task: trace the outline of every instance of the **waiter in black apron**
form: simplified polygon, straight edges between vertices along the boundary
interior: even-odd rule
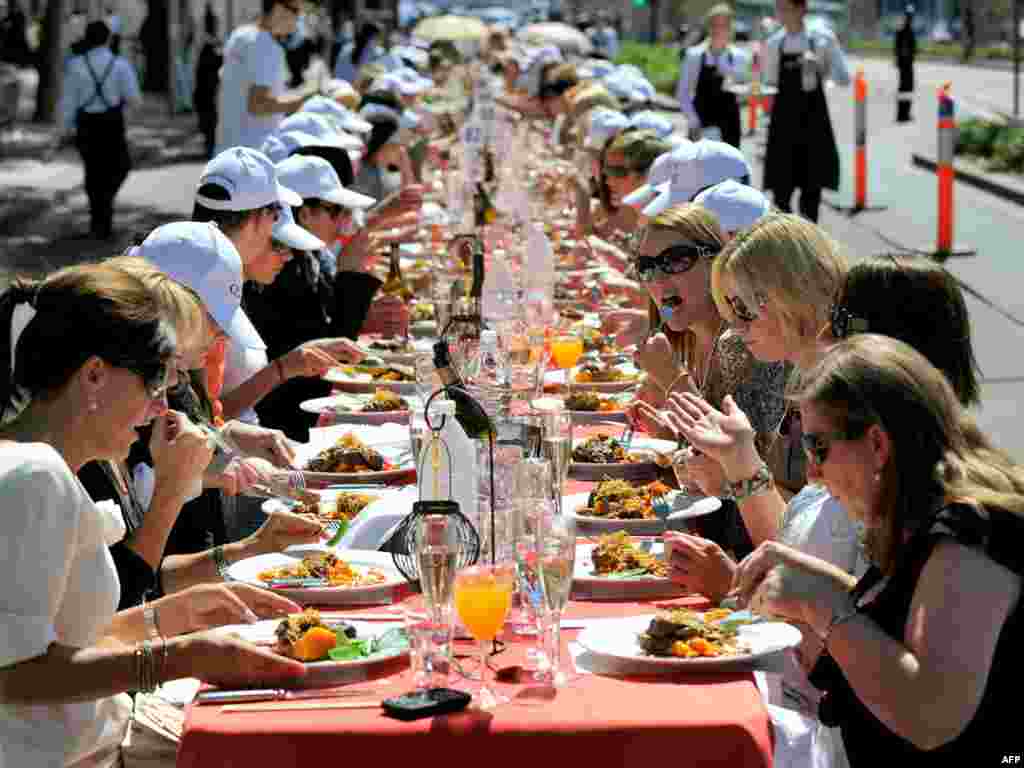
[[[765,163],[764,187],[772,191],[775,204],[783,212],[792,212],[791,199],[795,189],[800,188],[799,213],[817,223],[823,188],[838,190],[840,177],[839,157],[825,96],[825,83],[830,79],[841,85],[849,85],[850,79],[845,57],[832,31],[820,24],[809,29],[805,24],[806,0],[776,0],[776,13],[784,27],[766,41],[764,77],[767,85],[777,87],[778,91],[772,106]]]
[[[894,50],[895,62],[899,73],[896,121],[900,123],[912,121],[912,107],[914,87],[914,62],[917,50],[915,33],[913,27],[915,9],[913,5],[908,5],[905,10],[903,26],[896,34],[894,41]]]
[[[723,141],[736,147],[740,147],[741,131],[740,109],[735,94],[725,89],[726,81],[734,79],[736,73],[745,71],[745,53],[730,44],[734,11],[725,3],[713,6],[705,16],[706,40],[700,44],[689,48],[683,58],[677,92],[681,108],[689,122],[691,138],[695,140],[705,137]]]

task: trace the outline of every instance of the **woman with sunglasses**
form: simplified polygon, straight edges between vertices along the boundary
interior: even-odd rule
[[[840,728],[851,768],[891,761],[907,766],[1007,762],[1006,713],[1017,706],[1022,668],[1020,646],[1024,639],[1024,610],[1021,599],[1024,543],[1024,469],[983,435],[944,375],[908,345],[887,337],[864,333],[837,345],[794,382],[790,397],[799,404],[806,433],[815,436],[817,477],[866,529],[865,546],[872,568],[857,582],[827,562],[775,542],[765,544],[739,565],[734,590],[742,603],[765,615],[775,615],[808,626],[826,649],[811,678],[826,691],[819,708],[822,721]]]
[[[673,392],[696,392],[715,404],[727,397],[736,399],[750,412],[759,447],[763,450],[770,446],[783,415],[784,367],[780,364],[758,362],[752,357],[737,334],[728,328],[713,300],[710,288],[712,261],[724,245],[714,216],[701,206],[689,204],[668,209],[653,219],[646,229],[632,265],[634,276],[646,286],[667,332],[656,334],[639,348],[636,363],[648,373],[647,402],[639,401],[633,414],[645,416],[647,426],[659,426],[658,410],[664,406],[666,397]],[[721,512],[700,521],[700,532],[740,558],[756,544],[776,537],[778,518],[756,514],[740,516],[735,504],[727,500]],[[696,456],[688,466],[693,479],[717,496],[724,479],[717,464]]]
[[[0,408],[20,401],[25,407],[0,430],[0,493],[8,503],[0,521],[0,566],[3,570],[0,654],[0,738],[6,764],[21,766],[116,766],[131,707],[124,690],[149,690],[166,680],[190,676],[230,686],[303,675],[303,666],[223,634],[184,634],[219,623],[254,621],[257,613],[270,617],[298,609],[292,602],[255,588],[230,590],[223,586],[188,590],[144,607],[115,613],[120,587],[108,547],[121,532],[113,519],[93,503],[74,475],[85,462],[98,459],[122,461],[137,438],[136,427],[167,416],[166,389],[173,381],[174,332],[146,284],[122,270],[99,264],[66,268],[37,283],[18,281],[0,298],[3,338],[10,338],[12,322],[23,327],[14,350],[13,371],[9,349],[3,349]],[[185,437],[195,427],[175,420]]]

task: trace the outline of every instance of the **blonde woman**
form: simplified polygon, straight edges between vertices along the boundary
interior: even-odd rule
[[[655,305],[660,308],[665,331],[652,336],[637,352],[637,363],[648,373],[647,403],[638,403],[636,412],[657,423],[657,409],[663,407],[668,394],[686,392],[702,395],[709,402],[721,404],[726,397],[739,401],[750,414],[761,450],[771,447],[784,412],[784,367],[780,364],[758,362],[750,355],[739,335],[729,329],[711,295],[712,263],[723,247],[723,238],[713,215],[701,206],[689,204],[668,209],[649,223],[632,264],[633,276],[645,285]],[[740,558],[755,545],[777,536],[778,516],[755,514],[740,516],[734,503],[726,503],[720,513],[701,521],[703,533]],[[716,462],[697,457],[688,466],[692,478],[710,495],[720,495],[724,477]],[[729,581],[715,585],[713,597],[724,597]]]
[[[982,434],[941,371],[905,343],[886,337],[866,333],[840,343],[800,377],[790,392],[803,414],[805,447],[813,460],[813,478],[826,486],[867,529],[866,545],[873,567],[856,583],[829,563],[774,542],[764,545],[738,566],[736,593],[760,613],[777,615],[810,627],[826,650],[811,679],[826,691],[819,708],[823,723],[840,726],[850,766],[860,768],[888,761],[911,766],[1006,762],[1006,714],[1018,705],[1024,620],[1021,595],[1024,560],[1024,469]]]

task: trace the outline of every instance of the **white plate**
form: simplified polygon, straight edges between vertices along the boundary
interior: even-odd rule
[[[332,508],[341,493],[361,493],[381,498],[387,494],[394,494],[397,489],[373,488],[354,490],[342,488],[330,488],[310,491],[319,497],[320,504]],[[265,500],[261,506],[262,511],[268,514],[279,511],[292,512],[300,502],[284,498],[274,498]]]
[[[331,368],[323,375],[323,379],[336,385],[339,390],[350,393],[374,393],[376,389],[384,389],[395,392],[401,395],[410,395],[418,393],[416,382],[402,382],[374,381],[369,373],[348,373],[340,368]]]
[[[686,589],[665,577],[651,576],[635,576],[625,577],[599,576],[595,574],[592,558],[592,552],[596,544],[577,544],[572,591],[572,598],[577,599],[608,600],[655,599],[680,596],[687,593]],[[664,558],[664,544],[660,541],[650,541],[651,553],[660,558]]]
[[[387,576],[386,582],[366,586],[348,587],[314,587],[274,588],[274,592],[304,605],[329,606],[376,604],[387,604],[392,602],[395,588],[405,584],[405,580],[395,567],[390,554],[360,550],[339,550],[335,554],[358,569],[371,567],[380,568]],[[257,578],[259,572],[267,569],[281,567],[301,561],[299,552],[295,551],[296,556],[280,553],[270,553],[238,561],[228,567],[227,574],[232,579],[267,589],[267,584]]]
[[[766,622],[742,626],[738,630],[739,638],[750,648],[749,652],[731,656],[712,658],[702,657],[686,658],[649,656],[641,649],[637,636],[648,628],[652,615],[626,618],[603,624],[598,628],[587,628],[579,635],[578,642],[591,653],[627,664],[634,667],[641,666],[650,669],[667,669],[690,668],[699,670],[745,666],[760,659],[798,645],[802,637],[800,629],[781,622]]]
[[[301,403],[300,408],[305,412],[317,414],[329,414],[335,423],[370,424],[381,424],[391,422],[404,424],[409,422],[410,410],[380,411],[364,412],[359,410],[374,396],[370,394],[359,395],[348,393],[341,393],[332,396],[308,400]],[[412,403],[411,398],[406,397],[412,407],[417,407],[417,403]]]
[[[604,394],[608,393],[623,392],[642,384],[646,377],[646,373],[638,370],[631,365],[618,366],[629,372],[638,374],[636,378],[621,381],[607,382],[596,382],[574,383],[572,386]],[[566,386],[566,370],[552,370],[545,373],[544,382],[545,388],[556,388],[561,389]],[[573,368],[570,372],[574,378],[579,368]]]
[[[577,514],[575,511],[586,506],[590,493],[571,494],[563,497],[563,510],[576,521],[577,530],[581,533],[607,533],[623,530],[635,535],[657,535],[667,530],[689,530],[688,520],[713,512],[721,507],[721,501],[715,497],[692,497],[677,491],[673,491],[666,495],[666,500],[673,513],[680,512],[679,516],[669,521],[661,518],[651,519],[611,519]]]
[[[368,445],[379,451],[385,459],[393,463],[401,461],[394,469],[375,472],[347,473],[331,473],[304,471],[307,482],[317,486],[339,483],[383,482],[397,479],[415,470],[406,427],[392,422],[375,426],[357,424],[310,429],[310,443],[295,445],[295,466],[306,467],[311,459],[323,450],[333,445],[344,435],[351,432]]]
[[[650,453],[649,461],[626,462],[603,464],[571,461],[569,468],[569,476],[579,480],[598,482],[606,477],[614,479],[641,480],[657,478],[659,466],[654,459],[654,453],[671,454],[676,448],[676,443],[671,441],[640,437],[633,437],[629,453]],[[572,442],[574,448],[585,440],[577,439]]]
[[[389,364],[413,365],[418,354],[431,353],[430,345],[417,340],[411,342],[412,350],[395,352],[371,348],[371,344],[380,339],[369,337],[360,337],[358,344],[365,349],[369,356],[378,358]]]
[[[275,681],[272,686],[300,689],[325,688],[363,680],[385,674],[404,665],[409,653],[408,648],[391,654],[346,661],[325,661],[305,663],[306,675],[293,681],[282,683]],[[248,625],[232,625],[220,627],[212,631],[234,634],[259,645],[272,645],[275,641],[275,630],[281,620],[267,620]],[[377,637],[392,628],[403,625],[400,620],[392,623],[345,621],[356,628],[358,638]],[[332,623],[330,616],[324,615],[325,622]]]

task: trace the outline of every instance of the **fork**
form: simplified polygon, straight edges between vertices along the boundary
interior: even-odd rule
[[[671,507],[663,494],[658,494],[653,496],[652,494],[651,501],[653,511],[662,519],[666,518],[671,512]]]
[[[622,447],[627,451],[630,449],[634,431],[634,427],[632,423],[627,421],[627,423],[619,442]]]

